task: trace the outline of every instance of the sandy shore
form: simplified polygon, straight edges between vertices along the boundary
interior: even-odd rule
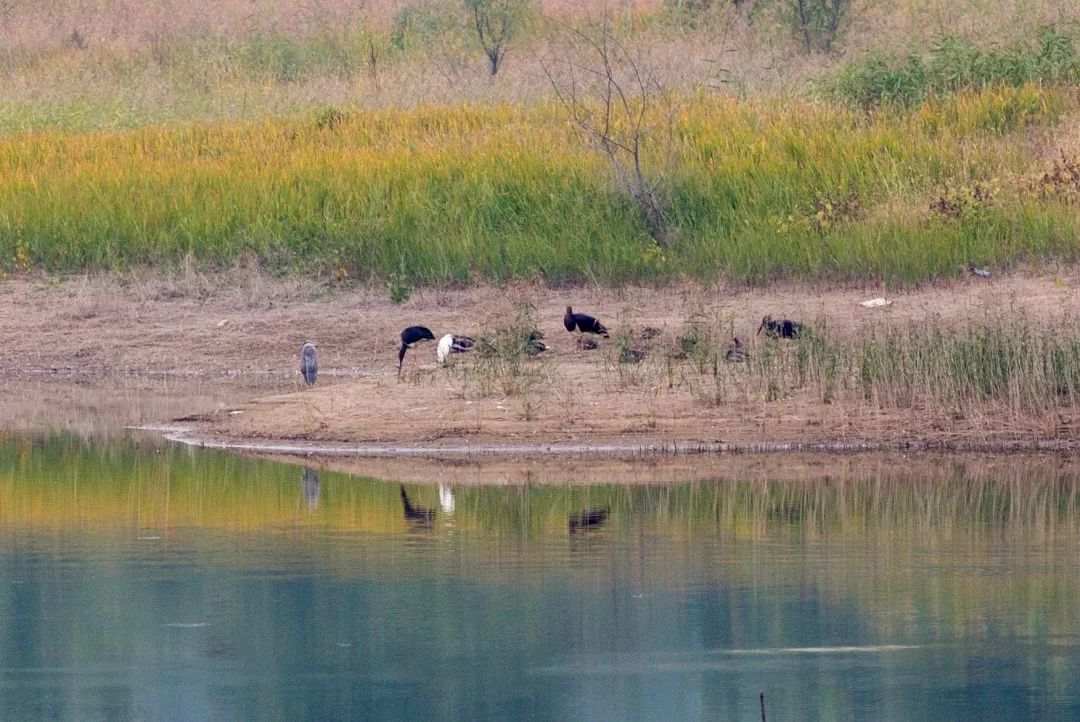
[[[166,423],[181,419],[200,434],[219,439],[446,447],[575,445],[745,447],[757,444],[970,447],[1048,442],[1069,444],[1077,437],[1070,417],[1029,418],[1006,412],[957,415],[952,409],[891,409],[843,398],[824,404],[817,393],[795,390],[774,400],[748,391],[723,399],[711,398],[687,364],[667,361],[670,344],[689,318],[706,318],[757,344],[754,331],[763,314],[826,321],[834,335],[857,334],[869,324],[921,322],[957,325],[1003,313],[1044,321],[1080,311],[1080,275],[1071,269],[1066,273],[1030,273],[963,281],[902,291],[781,285],[765,289],[683,286],[674,288],[552,289],[536,285],[418,292],[403,305],[391,304],[383,289],[335,289],[309,282],[273,280],[254,272],[170,278],[10,278],[0,282],[0,304],[6,309],[0,324],[0,428],[23,428],[28,417],[49,417],[44,407],[71,416],[71,399],[82,410],[125,406],[122,390],[168,388],[169,404],[147,404],[136,414],[113,414],[125,423]],[[403,326],[422,323],[436,331],[478,335],[510,318],[522,304],[531,304],[550,348],[512,380],[484,376],[469,355],[450,368],[436,367],[433,343],[409,353],[401,380],[396,373],[397,335]],[[580,351],[560,323],[566,303],[601,317],[614,330],[662,329],[644,364],[619,364],[610,341],[594,351]],[[302,388],[296,368],[299,346],[309,338],[319,345],[321,375],[315,388]],[[893,302],[885,308],[864,309],[859,302],[881,295]]]

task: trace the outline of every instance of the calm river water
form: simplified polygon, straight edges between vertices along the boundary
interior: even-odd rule
[[[0,437],[0,719],[195,719],[760,720],[759,692],[764,691],[769,720],[1080,720],[1080,481],[1048,463],[978,472],[958,465],[921,479],[891,467],[862,477],[813,482],[759,481],[632,486],[435,487],[366,479],[131,439],[95,444],[64,436]]]

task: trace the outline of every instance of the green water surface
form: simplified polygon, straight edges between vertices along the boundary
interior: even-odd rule
[[[862,476],[816,481],[755,480],[683,484],[499,487],[404,485],[132,439],[97,444],[64,436],[0,437],[0,719],[200,719],[603,720],[760,719],[759,692],[764,691],[770,720],[1080,720],[1080,481],[1050,463],[998,465],[982,472],[960,463],[925,479],[888,465]]]

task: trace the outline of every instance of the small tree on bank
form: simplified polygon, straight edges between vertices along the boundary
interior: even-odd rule
[[[528,0],[465,0],[465,5],[471,16],[478,41],[488,60],[489,69],[492,76],[496,75],[501,67],[506,55],[510,41],[517,32],[528,14]]]
[[[633,51],[617,37],[610,19],[606,16],[597,24],[564,28],[568,47],[557,56],[544,59],[542,66],[558,100],[588,143],[608,158],[617,185],[634,201],[647,231],[658,245],[665,247],[670,243],[667,215],[668,205],[659,174],[646,167],[645,146],[657,142],[664,144],[670,161],[673,142],[674,114],[669,94],[639,54]]]

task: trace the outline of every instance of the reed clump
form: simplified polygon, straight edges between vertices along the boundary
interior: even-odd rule
[[[736,402],[781,402],[796,397],[889,409],[922,409],[949,410],[960,415],[990,411],[1000,418],[1036,417],[1054,411],[1080,408],[1080,338],[1074,319],[1064,318],[1054,323],[1034,323],[1023,317],[989,318],[957,329],[941,324],[874,324],[842,337],[832,332],[825,317],[806,323],[798,340],[758,338],[747,342],[736,363],[727,353],[729,347],[716,339],[730,339],[730,321],[712,323],[696,318],[674,338],[674,351],[664,359],[650,359],[651,379],[645,384],[661,388],[664,378],[674,379],[667,388],[687,391],[703,402],[715,405]]]

